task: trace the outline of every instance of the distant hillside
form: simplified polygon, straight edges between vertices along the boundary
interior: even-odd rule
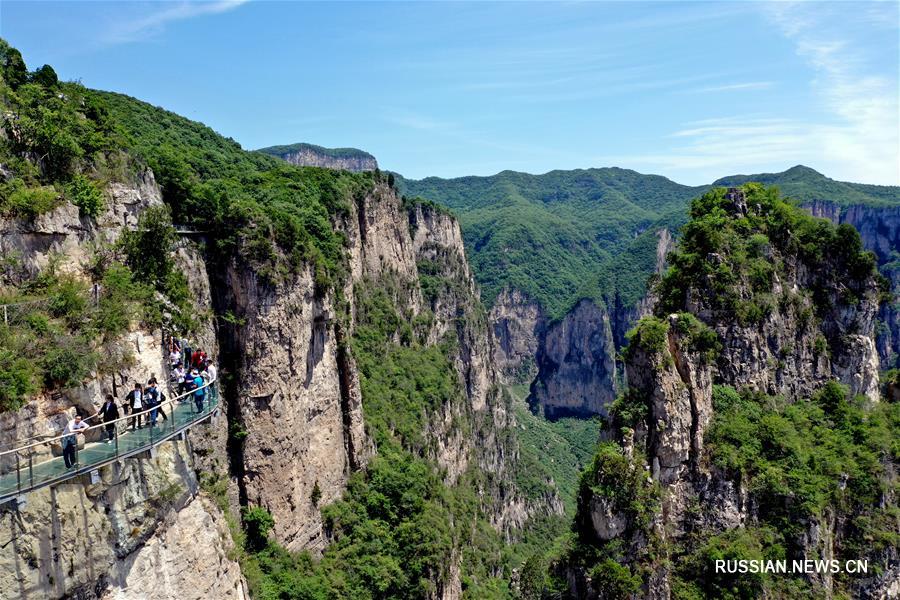
[[[843,206],[858,205],[879,207],[900,205],[900,189],[895,186],[884,186],[844,182],[833,180],[810,168],[799,165],[780,173],[766,173],[750,175],[735,175],[722,178],[714,182],[713,186],[737,186],[751,181],[777,186],[783,194],[801,202],[823,201]]]
[[[294,144],[274,146],[259,149],[258,152],[277,157],[297,166],[313,166],[348,170],[357,172],[375,170],[379,167],[374,156],[362,150],[354,148],[329,148],[307,143],[296,143]]]
[[[426,178],[420,181],[397,179],[399,187],[408,195],[421,196],[446,205],[459,216],[469,253],[486,303],[491,304],[502,289],[507,286],[520,289],[542,304],[552,319],[561,316],[581,297],[612,297],[617,291],[628,302],[636,300],[644,294],[646,274],[652,271],[654,261],[655,229],[661,226],[677,227],[683,219],[684,207],[701,190],[678,184],[661,176],[649,176],[619,167],[568,171],[554,171],[541,175],[505,171],[491,177],[466,177],[455,179]]]
[[[493,176],[446,179],[431,177],[417,181],[395,177],[403,194],[421,196],[451,208],[460,218],[468,251],[485,301],[490,306],[505,286],[523,290],[542,305],[552,319],[561,317],[581,297],[613,299],[617,293],[622,304],[631,305],[645,295],[646,281],[655,266],[655,231],[662,226],[676,231],[686,220],[688,203],[712,186],[685,186],[658,175],[647,175],[621,168],[602,168],[585,170],[555,171],[540,175],[504,171]],[[712,185],[736,185],[750,180],[780,187],[784,194],[805,202],[812,199],[844,205],[853,204],[873,205],[900,204],[899,188],[837,182],[807,167],[797,166],[782,173],[732,176],[718,180]]]

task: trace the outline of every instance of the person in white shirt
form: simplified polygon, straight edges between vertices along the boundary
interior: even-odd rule
[[[140,383],[135,383],[132,391],[127,394],[123,405],[128,412],[133,415],[129,420],[129,427],[133,430],[142,428],[142,417],[141,413],[144,407],[143,402],[143,398],[142,387]]]
[[[217,369],[211,360],[207,360],[206,363],[205,369],[202,375],[206,383],[216,380],[217,376]],[[209,386],[210,397],[214,402],[217,397],[217,385],[213,385]]]
[[[78,466],[77,459],[77,435],[89,427],[87,423],[83,422],[81,415],[76,415],[74,419],[70,420],[64,430],[62,441],[64,461],[67,469]]]

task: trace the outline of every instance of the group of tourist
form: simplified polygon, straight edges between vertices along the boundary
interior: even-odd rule
[[[217,378],[217,368],[201,348],[191,349],[186,342],[169,339],[169,362],[171,369],[171,382],[178,391],[179,402],[187,402],[192,399],[197,412],[202,413],[208,395],[214,401],[215,387],[206,385]],[[123,414],[130,415],[127,428],[133,431],[148,427],[156,427],[159,417],[165,422],[169,419],[164,407],[167,400],[165,393],[159,388],[156,376],[151,376],[145,385],[135,381],[133,389],[128,392],[121,405]],[[81,415],[76,415],[65,427],[62,440],[63,458],[67,469],[77,467],[77,436],[90,426]],[[107,394],[103,406],[90,419],[98,418],[104,425],[105,444],[111,444],[115,438],[120,411],[112,394]]]

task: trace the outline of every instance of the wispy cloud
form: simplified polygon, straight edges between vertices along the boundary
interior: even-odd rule
[[[697,184],[728,171],[745,172],[780,164],[785,167],[804,162],[839,179],[885,184],[900,184],[900,100],[895,64],[892,72],[873,59],[866,36],[873,26],[897,29],[897,6],[891,2],[894,14],[879,5],[851,15],[834,11],[847,10],[848,6],[778,2],[764,5],[765,14],[794,45],[796,52],[814,69],[810,84],[816,104],[808,107],[809,117],[778,118],[768,114],[743,114],[686,123],[668,136],[671,144],[662,144],[659,153],[599,158],[614,158],[646,169],[672,173],[678,171]],[[771,87],[773,82],[761,81],[698,88],[685,93],[751,90]],[[897,55],[897,46],[880,50]]]
[[[235,9],[249,0],[212,0],[191,2],[185,1],[152,3],[154,10],[148,14],[137,17],[116,22],[103,37],[103,41],[108,44],[117,44],[138,41],[157,35],[163,31],[168,23],[189,19],[196,17],[223,13]]]
[[[697,88],[692,90],[686,90],[686,93],[710,93],[721,92],[744,91],[761,90],[771,88],[775,82],[767,81],[756,81],[754,82],[747,82],[721,85]]]
[[[822,150],[827,160],[846,164],[858,178],[885,183],[900,183],[900,123],[898,119],[899,101],[895,66],[891,75],[873,74],[869,58],[861,47],[863,41],[847,34],[855,28],[853,23],[847,24],[841,14],[830,14],[818,6],[806,6],[802,2],[768,4],[767,10],[770,17],[795,44],[797,52],[813,66],[817,74],[813,84],[825,107],[835,118],[833,123],[822,124],[815,128],[815,141],[823,144]],[[853,17],[866,21],[867,26],[877,23],[879,27],[898,28],[896,3],[890,2],[885,6],[871,5]],[[883,52],[891,52],[891,48],[883,48]],[[896,47],[891,54],[896,57]]]

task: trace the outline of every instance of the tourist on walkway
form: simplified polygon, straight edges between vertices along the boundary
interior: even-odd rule
[[[172,382],[180,387],[183,383],[186,371],[183,365],[179,364],[174,369],[171,376]]]
[[[134,383],[134,389],[125,397],[125,406],[129,409],[132,416],[129,420],[129,427],[133,430],[142,428],[142,418],[140,414],[144,407],[143,402],[143,395],[142,388],[140,383]]]
[[[105,423],[105,431],[106,443],[108,444],[114,439],[116,426],[115,420],[119,418],[119,412],[114,400],[113,394],[107,394],[106,399],[103,405],[97,413],[101,418],[102,422]]]
[[[174,369],[176,366],[181,364],[181,351],[173,343],[169,356],[170,365]]]
[[[194,391],[194,399],[198,412],[203,412],[203,404],[206,392],[204,387],[204,382],[202,377],[197,369],[193,369],[191,372],[192,384],[192,388]]]
[[[149,427],[155,427],[158,415],[159,397],[159,393],[156,387],[156,382],[155,378],[151,378],[148,382],[147,386],[145,389],[143,399],[145,411],[149,410],[148,418],[149,418]]]
[[[217,379],[217,369],[210,359],[205,362],[205,368],[201,375],[202,375],[206,383],[211,383]],[[217,385],[209,385],[207,388],[211,401],[215,401],[217,397]]]
[[[157,379],[155,377],[151,377],[147,384],[151,384],[156,392],[156,410],[158,415],[162,417],[163,421],[167,421],[168,417],[162,404],[166,402],[166,397],[163,391],[159,388]]]
[[[193,351],[186,341],[182,344],[184,359],[183,363],[186,369],[190,369],[191,365]]]
[[[198,348],[193,354],[191,363],[191,367],[198,370],[202,369],[204,365],[207,358],[206,353],[202,349]]]
[[[63,432],[64,437],[62,439],[63,454],[65,465],[67,469],[78,467],[77,458],[77,436],[83,430],[88,428],[87,423],[83,422],[81,416],[76,414],[75,418],[69,421]]]

